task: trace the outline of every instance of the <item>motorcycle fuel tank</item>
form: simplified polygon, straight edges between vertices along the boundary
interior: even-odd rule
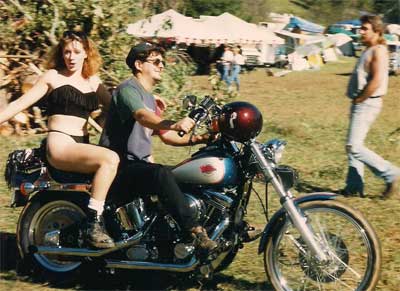
[[[175,177],[179,183],[213,185],[218,184],[225,185],[229,185],[235,182],[237,175],[237,171],[236,166],[232,158],[230,157],[203,156],[189,159],[176,166],[172,171]]]

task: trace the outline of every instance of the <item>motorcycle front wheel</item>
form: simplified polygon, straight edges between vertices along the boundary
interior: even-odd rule
[[[70,258],[54,255],[44,255],[31,252],[32,246],[79,247],[79,233],[78,229],[80,223],[85,217],[80,200],[72,197],[77,194],[68,194],[63,197],[52,198],[54,200],[42,199],[35,199],[26,205],[20,217],[17,234],[18,234],[17,240],[24,263],[30,265],[32,275],[39,276],[43,274],[46,280],[71,278],[75,276],[77,271],[81,268],[82,262],[74,260]]]
[[[320,262],[311,254],[301,236],[287,216],[285,222],[274,233],[267,243],[264,253],[264,268],[274,289],[287,291],[292,290],[373,290],[379,279],[381,260],[381,250],[379,241],[373,229],[361,213],[339,202],[331,201],[316,201],[303,203],[299,206],[305,215],[315,235],[315,239],[322,245],[328,255],[328,261]]]

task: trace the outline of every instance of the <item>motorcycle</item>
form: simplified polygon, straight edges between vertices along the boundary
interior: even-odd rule
[[[106,249],[94,249],[86,246],[82,236],[81,223],[85,218],[85,213],[90,191],[90,176],[63,172],[53,168],[47,163],[42,149],[17,150],[9,155],[6,170],[6,180],[13,191],[12,200],[13,206],[24,206],[17,225],[17,244],[22,261],[49,275],[66,277],[75,274],[88,264],[92,268],[113,271],[120,269],[135,270],[154,270],[178,273],[189,278],[206,279],[229,267],[244,244],[255,239],[259,239],[258,254],[263,254],[265,271],[270,283],[277,290],[373,290],[379,279],[381,260],[381,249],[377,235],[369,223],[360,212],[336,200],[336,195],[332,193],[316,193],[295,197],[291,191],[298,179],[297,173],[292,167],[279,165],[286,143],[276,138],[261,144],[256,138],[263,126],[262,115],[256,107],[246,102],[232,102],[220,107],[212,98],[207,96],[200,102],[193,96],[187,96],[184,101],[190,117],[195,120],[195,131],[201,124],[214,134],[215,138],[184,161],[172,168],[172,172],[191,206],[192,213],[201,223],[209,235],[219,246],[209,254],[197,249],[195,243],[184,236],[179,225],[165,209],[156,195],[139,196],[131,201],[121,201],[111,194],[106,204],[104,215],[106,228],[116,242],[114,247]],[[253,192],[253,182],[260,179],[267,185],[272,185],[279,198],[281,207],[269,220],[259,237],[248,237],[249,225],[245,220],[250,197]]]

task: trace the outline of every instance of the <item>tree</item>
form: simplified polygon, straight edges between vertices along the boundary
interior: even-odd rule
[[[240,10],[242,2],[241,0],[216,0],[212,1],[206,0],[184,0],[184,5],[181,9],[182,13],[188,16],[194,17],[198,17],[201,15],[207,15],[216,16],[221,14],[225,12],[230,12],[228,13],[236,14]]]
[[[374,6],[377,12],[383,15],[384,15],[385,21],[389,23],[396,23],[400,24],[400,1],[398,0],[375,0]]]

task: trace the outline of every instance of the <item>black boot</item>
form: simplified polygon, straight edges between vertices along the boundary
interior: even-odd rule
[[[191,232],[192,236],[195,240],[195,245],[196,245],[200,248],[209,252],[210,252],[217,248],[218,244],[214,241],[209,238],[205,229],[200,226],[192,228]]]
[[[87,211],[87,217],[86,228],[84,231],[84,238],[87,243],[91,246],[98,248],[110,248],[115,246],[113,239],[109,235],[104,227],[103,223],[102,218],[97,215],[97,211],[89,208]]]

